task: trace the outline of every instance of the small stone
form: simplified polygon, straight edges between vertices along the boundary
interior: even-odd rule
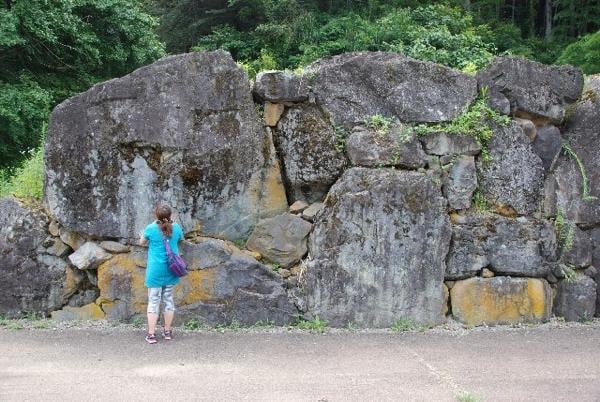
[[[287,289],[292,289],[298,286],[298,280],[296,277],[292,276],[291,276],[286,279],[285,280],[285,285]]]
[[[289,212],[293,214],[297,214],[302,212],[303,211],[309,206],[306,202],[299,200],[295,202],[289,207]]]
[[[559,280],[558,279],[553,273],[549,273],[546,277],[546,279],[550,284],[554,284],[558,283]]]
[[[471,207],[471,201],[473,194],[477,187],[477,174],[474,156],[463,156],[456,159],[449,169],[447,176],[444,177],[443,184],[443,191],[448,200],[449,206],[452,210],[456,210],[467,209]]]
[[[302,85],[302,78],[294,74],[282,71],[264,71],[257,74],[253,90],[253,94],[258,98],[265,101],[278,102],[301,102],[307,100],[308,94],[306,90],[306,86]]]
[[[514,118],[514,120],[522,129],[525,134],[529,138],[531,142],[535,142],[534,141],[537,135],[537,130],[535,125],[531,120],[520,118],[516,117],[518,118]]]
[[[299,275],[302,271],[302,267],[301,263],[290,268],[290,271],[292,275]]]
[[[448,289],[452,289],[452,288],[455,284],[457,282],[453,281],[446,281],[444,282],[446,286]]]
[[[49,223],[48,229],[49,232],[52,236],[57,237],[59,236],[59,226],[57,221],[53,220]]]
[[[278,270],[279,275],[283,278],[285,279],[291,276],[291,272],[287,269],[282,268]]]
[[[569,237],[571,237],[570,244],[571,242],[569,250],[564,250],[562,256],[562,261],[572,265],[577,268],[584,268],[590,266],[592,263],[592,241],[589,233],[580,229],[575,225],[571,226],[566,226],[562,230],[567,232]]]
[[[266,125],[273,127],[276,126],[280,118],[283,113],[285,108],[284,104],[278,103],[265,102],[264,107],[264,113],[263,117]]]
[[[474,137],[466,135],[452,135],[441,132],[426,135],[420,138],[426,153],[440,156],[463,155],[469,155],[476,156],[481,150],[481,146]]]
[[[556,127],[552,125],[546,125],[537,129],[537,135],[533,144],[534,151],[541,159],[546,172],[548,172],[553,162],[561,150],[562,140],[560,130]]]
[[[483,268],[481,274],[482,277],[486,278],[490,278],[495,276],[495,273],[489,269],[487,268]]]
[[[324,204],[320,202],[319,202],[311,204],[307,209],[303,210],[302,217],[310,222],[314,222],[315,218],[318,213],[318,212],[322,210]]]
[[[62,227],[59,232],[60,239],[66,244],[70,246],[73,250],[77,250],[80,247],[86,242],[85,238],[81,235],[75,232],[70,231]]]
[[[59,239],[55,239],[54,243],[47,250],[48,254],[54,255],[58,257],[63,257],[67,255],[71,249],[68,245],[66,245],[63,241]]]
[[[598,270],[593,266],[589,266],[588,268],[583,271],[586,276],[594,278],[598,273]]]
[[[96,269],[101,263],[111,258],[111,254],[108,253],[94,242],[87,242],[79,248],[73,254],[69,255],[69,259],[73,265],[82,270]]]
[[[112,241],[102,241],[99,246],[108,251],[116,254],[121,253],[125,253],[130,251],[129,247],[118,242]]]

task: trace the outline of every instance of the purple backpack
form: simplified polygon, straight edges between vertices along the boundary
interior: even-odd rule
[[[163,241],[167,254],[167,260],[168,266],[172,273],[178,277],[182,277],[188,275],[186,264],[182,257],[178,255],[174,254],[166,238],[163,235]]]

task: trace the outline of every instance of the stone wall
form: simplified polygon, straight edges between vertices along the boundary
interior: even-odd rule
[[[334,326],[388,327],[402,318],[433,326],[451,317],[468,325],[544,321],[555,315],[578,321],[600,314],[600,213],[600,157],[596,154],[600,123],[600,76],[588,77],[585,89],[582,73],[573,67],[546,66],[518,58],[500,57],[476,76],[391,53],[352,53],[319,60],[299,74],[278,71],[260,72],[253,84],[225,51],[169,56],[119,79],[104,82],[54,108],[46,143],[45,205],[36,206],[12,199],[0,200],[0,239],[1,313],[13,316],[40,310],[58,319],[131,319],[146,312],[145,249],[135,245],[137,234],[152,218],[152,207],[159,202],[172,204],[187,235],[182,251],[191,271],[175,291],[180,323],[193,317],[209,324],[272,322],[279,324],[319,317]],[[508,117],[506,123],[487,121],[494,135],[485,145],[467,133],[437,131],[418,136],[414,125],[442,123],[458,118],[476,99],[479,90],[486,93],[489,107]]]

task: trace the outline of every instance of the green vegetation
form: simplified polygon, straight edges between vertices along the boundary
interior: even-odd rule
[[[450,135],[468,135],[473,137],[478,141],[482,148],[481,153],[481,157],[484,162],[491,160],[488,148],[488,144],[493,135],[491,124],[495,124],[501,126],[507,126],[510,122],[510,118],[495,111],[488,106],[486,102],[488,92],[484,89],[473,103],[466,110],[453,120],[437,124],[422,124],[418,125],[413,128],[416,134],[421,136],[436,133],[443,132]]]
[[[463,391],[456,396],[456,400],[459,402],[480,402],[483,400],[471,392],[465,391]]]
[[[575,161],[580,172],[582,179],[582,201],[588,201],[596,199],[596,197],[590,195],[589,181],[584,164],[583,163],[571,146],[567,144],[562,144],[562,150]]]
[[[557,60],[557,64],[571,64],[580,67],[585,74],[595,74],[600,73],[600,31],[596,32],[582,37],[582,38],[566,47],[565,49]]]
[[[480,213],[484,212],[489,211],[489,208],[487,200],[483,194],[480,189],[476,189],[476,190],[473,194],[472,201],[472,205],[475,210],[476,211]]]
[[[375,131],[378,136],[383,137],[387,136],[393,123],[392,119],[379,114],[375,114],[377,115],[369,116],[365,121],[365,125],[369,128]]]
[[[574,266],[570,265],[561,265],[560,269],[562,274],[564,278],[568,283],[573,283],[576,278],[576,272]]]
[[[142,328],[146,324],[146,320],[145,317],[141,316],[136,316],[131,322],[134,328]],[[185,324],[184,325],[185,327]]]
[[[554,225],[558,240],[558,244],[561,254],[568,252],[572,249],[574,242],[574,237],[576,225],[575,223],[567,219],[565,212],[562,208],[559,207],[554,221]]]
[[[21,166],[15,169],[11,172],[7,169],[0,169],[0,198],[10,195],[23,199],[34,199],[41,200],[43,193],[43,179],[44,173],[43,150],[41,147],[36,150],[32,150],[28,159],[23,162]]]
[[[322,320],[318,315],[312,320],[306,320],[302,318],[298,319],[294,326],[299,329],[304,330],[313,331],[323,333],[327,330],[328,326],[327,321]]]
[[[337,153],[342,154],[345,152],[346,144],[346,132],[343,126],[337,125],[334,126],[336,142],[335,147]]]
[[[420,330],[424,328],[414,320],[410,318],[401,318],[393,323],[391,327],[392,331],[397,332],[405,332],[409,331]]]
[[[192,331],[200,329],[204,326],[203,325],[198,319],[194,318],[193,318],[191,319],[190,319],[184,323],[183,328],[186,330]]]

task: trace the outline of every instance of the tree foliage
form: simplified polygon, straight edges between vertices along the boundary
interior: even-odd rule
[[[579,40],[569,45],[561,54],[557,61],[560,64],[570,64],[579,66],[585,74],[595,74],[600,73],[600,30],[598,32],[584,36]]]
[[[163,46],[154,31],[157,25],[156,19],[143,11],[138,1],[115,0],[6,0],[0,6],[0,167],[11,165],[23,158],[23,152],[37,146],[51,107],[69,96],[86,89],[95,82],[125,74],[137,67],[153,61],[164,53]]]

